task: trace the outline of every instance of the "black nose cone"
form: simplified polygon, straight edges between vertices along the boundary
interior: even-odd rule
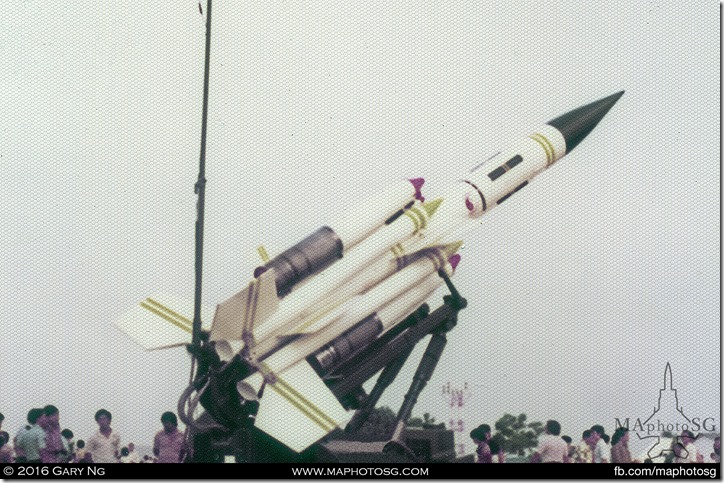
[[[617,93],[601,99],[592,103],[582,106],[554,119],[548,123],[562,133],[566,142],[566,153],[570,152],[574,148],[592,131],[599,122],[624,93],[624,90]]]

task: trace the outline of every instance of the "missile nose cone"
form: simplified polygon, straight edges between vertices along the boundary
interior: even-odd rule
[[[580,143],[595,127],[599,122],[624,93],[624,90],[617,93],[601,99],[592,103],[582,106],[552,120],[548,124],[561,132],[565,139],[566,145],[566,153],[568,153]]]
[[[443,200],[442,198],[438,198],[434,200],[422,203],[422,207],[425,211],[427,213],[428,217],[432,217],[439,207]]]

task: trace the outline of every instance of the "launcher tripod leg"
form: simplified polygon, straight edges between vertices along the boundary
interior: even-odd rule
[[[345,432],[349,433],[353,433],[359,430],[367,420],[374,409],[383,393],[386,389],[395,379],[404,365],[412,351],[413,347],[408,350],[385,367],[378,378],[373,389],[345,428]]]
[[[444,299],[445,303],[453,309],[453,313],[431,331],[432,336],[420,361],[412,382],[397,415],[395,428],[389,442],[385,447],[385,451],[401,451],[409,456],[414,456],[411,451],[402,441],[402,433],[420,394],[424,389],[432,376],[447,343],[445,334],[454,328],[457,322],[457,313],[467,305],[466,299],[462,298],[450,280],[446,273],[440,270],[439,275],[443,278],[450,292]]]

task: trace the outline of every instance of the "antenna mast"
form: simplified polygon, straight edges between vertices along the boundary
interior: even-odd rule
[[[192,349],[195,357],[199,352],[201,341],[201,313],[202,275],[203,241],[205,187],[206,182],[205,173],[205,162],[208,104],[209,76],[211,31],[211,0],[207,0],[206,15],[206,37],[203,94],[202,121],[199,172],[198,179],[195,185],[195,192],[198,196],[197,209],[197,218],[195,228],[195,286],[194,309],[192,332]]]

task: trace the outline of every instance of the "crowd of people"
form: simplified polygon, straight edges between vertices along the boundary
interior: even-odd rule
[[[99,409],[95,414],[95,420],[99,429],[86,440],[81,439],[75,440],[73,432],[69,429],[61,430],[59,409],[52,405],[48,405],[42,408],[32,408],[27,415],[27,421],[16,433],[12,441],[8,432],[2,430],[4,416],[0,412],[0,463],[178,463],[183,461],[188,451],[183,433],[178,430],[177,416],[171,412],[164,412],[161,417],[162,429],[156,433],[153,443],[153,455],[146,455],[142,457],[138,454],[134,443],[130,442],[126,446],[121,446],[121,439],[118,433],[111,427],[112,415],[107,409]]]
[[[4,416],[0,412],[0,463],[176,463],[183,462],[188,453],[185,436],[178,428],[177,416],[171,412],[164,412],[160,419],[163,428],[155,434],[153,444],[153,455],[145,455],[141,458],[132,442],[122,447],[120,435],[111,427],[112,415],[107,409],[100,409],[94,414],[98,429],[87,441],[81,439],[75,440],[73,432],[69,429],[61,430],[59,410],[52,404],[41,408],[32,408],[27,415],[27,422],[17,432],[11,442],[9,433],[2,430]],[[581,442],[574,444],[572,438],[561,434],[561,424],[553,419],[546,422],[544,433],[539,436],[537,447],[528,460],[533,463],[652,463],[651,459],[638,460],[632,457],[629,448],[629,429],[619,426],[610,437],[602,425],[595,425],[583,432]],[[506,454],[500,440],[491,437],[491,427],[485,423],[470,431],[470,436],[476,446],[476,463],[504,463]],[[704,457],[695,443],[698,438],[690,431],[686,430],[672,440],[671,447],[661,453],[666,463],[704,463]],[[719,463],[721,459],[720,437],[715,437],[709,460]]]
[[[561,424],[554,419],[546,422],[544,433],[538,437],[538,446],[528,460],[532,463],[653,463],[649,457],[642,460],[633,458],[628,447],[630,434],[627,428],[619,426],[610,437],[602,425],[595,425],[583,432],[581,440],[578,444],[574,444],[572,438],[565,435],[561,436]],[[695,444],[697,437],[690,431],[686,430],[672,440],[671,446],[658,453],[665,463],[704,463],[704,457]],[[470,436],[476,446],[476,463],[505,463],[505,452],[499,441],[491,437],[491,427],[485,423],[470,431]],[[720,454],[720,437],[715,437],[710,457],[711,461],[719,463],[721,459]]]

